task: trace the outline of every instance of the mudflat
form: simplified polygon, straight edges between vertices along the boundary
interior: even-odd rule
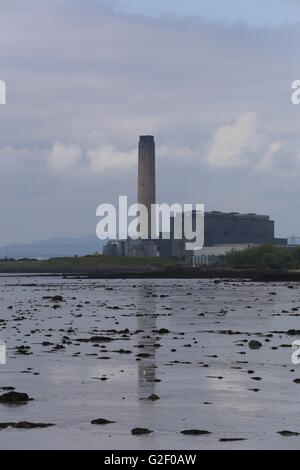
[[[68,279],[61,277],[9,275],[0,277],[0,339],[7,343],[7,365],[0,365],[0,449],[165,449],[235,449],[256,448],[299,449],[300,423],[298,419],[300,366],[292,363],[292,342],[300,338],[300,285],[295,282],[257,282],[227,279]]]

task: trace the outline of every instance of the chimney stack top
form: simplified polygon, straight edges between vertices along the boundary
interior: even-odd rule
[[[150,135],[143,135],[145,136],[140,136],[140,143],[153,143],[154,141],[154,136]]]

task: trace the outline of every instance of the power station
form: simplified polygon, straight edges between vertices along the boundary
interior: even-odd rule
[[[148,214],[147,227],[141,227],[141,232],[148,235],[148,239],[128,239],[124,241],[109,241],[103,250],[104,255],[115,256],[161,256],[182,259],[194,259],[193,253],[185,251],[186,240],[184,237],[178,241],[174,236],[174,218],[171,218],[169,239],[164,239],[161,233],[157,240],[151,240],[151,206],[156,203],[155,145],[154,135],[140,136],[138,148],[138,204],[142,204],[147,208]],[[215,262],[218,257],[233,249],[244,249],[250,246],[271,243],[283,245],[287,245],[287,239],[275,239],[274,223],[269,216],[250,213],[246,214],[241,214],[237,212],[224,213],[219,211],[204,212],[204,247],[201,251],[201,256],[196,256],[200,264],[209,264],[209,260]],[[193,213],[193,217],[197,216]]]

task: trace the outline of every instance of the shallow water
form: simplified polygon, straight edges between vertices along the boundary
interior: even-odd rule
[[[49,277],[1,276],[0,281],[0,321],[0,339],[7,342],[7,364],[0,366],[0,387],[12,386],[19,392],[24,392],[35,399],[24,405],[0,405],[0,422],[23,421],[54,423],[54,428],[27,430],[8,429],[0,431],[0,449],[189,449],[300,448],[300,437],[283,437],[277,432],[287,430],[300,433],[299,405],[300,387],[293,380],[300,377],[300,367],[291,363],[292,341],[300,338],[277,332],[300,328],[299,312],[293,309],[300,307],[300,290],[298,284],[282,283],[265,284],[235,281],[191,280],[122,280],[98,281]],[[131,436],[131,428],[146,427],[154,432],[148,436]],[[184,436],[181,431],[190,429],[208,430],[211,434],[203,436]],[[105,343],[79,341],[94,336],[107,336],[112,341]],[[247,344],[252,338],[263,343],[259,350],[251,350]],[[92,425],[91,420],[104,418],[115,422],[107,425]],[[18,355],[16,346],[30,346],[29,355]],[[65,302],[54,302],[44,296],[62,295]],[[160,399],[152,402],[146,398],[155,393]],[[246,439],[234,442],[219,442],[224,439]],[[65,349],[53,349],[57,344],[63,345]],[[161,328],[168,329],[168,333],[158,332]],[[228,330],[240,333],[228,335]],[[46,341],[53,344],[41,345]]]

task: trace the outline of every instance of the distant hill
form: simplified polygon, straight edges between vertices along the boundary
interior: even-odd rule
[[[83,256],[88,254],[101,253],[104,245],[106,242],[98,239],[95,235],[89,235],[87,236],[78,238],[66,237],[62,237],[48,240],[44,240],[23,244],[13,244],[0,247],[0,260],[6,257],[11,258],[43,258],[67,256]]]

